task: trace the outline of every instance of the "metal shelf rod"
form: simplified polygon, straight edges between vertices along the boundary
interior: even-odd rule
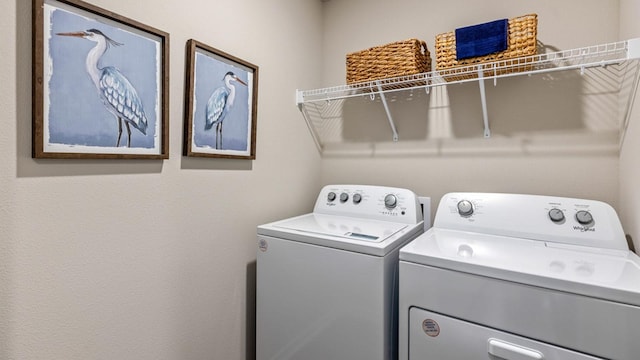
[[[387,115],[388,119],[393,135],[393,141],[398,141],[398,134],[392,117],[387,103],[385,94],[381,86],[379,81],[376,82],[379,94],[380,97]]]
[[[484,73],[483,69],[478,69],[478,82],[480,91],[480,95],[482,106],[482,111],[484,127],[484,137],[488,139],[491,135],[489,126],[487,106],[485,87],[484,77]]]
[[[312,122],[311,118],[308,113],[308,112],[301,102],[300,104],[299,102],[298,107],[301,112],[310,131],[315,144],[319,152],[322,152],[323,148],[323,146],[318,134],[317,133],[314,128]]]

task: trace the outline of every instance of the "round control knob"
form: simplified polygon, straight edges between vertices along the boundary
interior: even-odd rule
[[[392,209],[396,207],[397,205],[397,198],[396,196],[392,194],[387,194],[384,199],[385,205],[387,208]]]
[[[353,195],[353,202],[354,204],[358,204],[360,203],[362,199],[362,195],[357,193]]]
[[[551,221],[556,222],[554,223],[559,223],[565,220],[565,217],[563,211],[559,209],[555,208],[553,209],[551,209],[548,214]]]
[[[343,193],[340,194],[340,200],[341,202],[345,202],[349,199],[349,195],[348,194],[343,192]]]
[[[330,202],[334,201],[336,198],[336,194],[333,192],[329,192],[327,195],[327,200]]]
[[[593,222],[593,218],[591,214],[587,211],[583,210],[581,210],[577,212],[575,217],[578,222],[579,223],[583,225],[588,225],[592,223]]]
[[[458,213],[462,216],[468,216],[472,215],[474,211],[473,206],[471,202],[467,200],[462,200],[458,202],[457,207]]]

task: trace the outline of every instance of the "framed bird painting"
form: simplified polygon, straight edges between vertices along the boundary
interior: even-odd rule
[[[169,34],[109,11],[78,0],[33,0],[33,133],[32,156],[36,158],[153,159],[168,159],[169,73]]]
[[[187,68],[185,100],[184,141],[183,152],[185,156],[244,159],[255,159],[257,107],[258,67],[248,62],[192,39],[187,41]]]

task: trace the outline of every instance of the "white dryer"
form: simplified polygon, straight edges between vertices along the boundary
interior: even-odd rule
[[[399,359],[404,360],[432,359],[444,360],[512,359],[517,360],[546,359],[571,360],[595,359],[640,360],[640,258],[629,251],[621,225],[613,208],[602,202],[556,197],[506,194],[467,193],[452,193],[444,196],[438,207],[433,227],[400,250]]]
[[[312,213],[258,226],[256,324],[256,351],[258,360],[340,360],[385,360],[397,357],[397,318],[398,256],[399,248],[423,232],[423,217],[418,198],[413,192],[405,189],[375,186],[353,185],[328,185],[321,190]]]

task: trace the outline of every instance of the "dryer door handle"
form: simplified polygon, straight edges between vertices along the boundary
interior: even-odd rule
[[[512,360],[544,360],[544,355],[539,351],[513,344],[497,339],[492,338],[488,340],[488,353],[501,359]]]

